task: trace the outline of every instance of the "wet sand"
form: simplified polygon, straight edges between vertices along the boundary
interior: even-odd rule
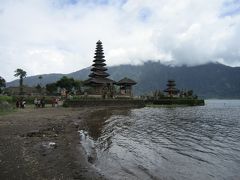
[[[88,162],[88,159],[84,150],[80,143],[78,130],[82,129],[82,126],[85,120],[91,117],[91,114],[102,108],[64,108],[58,107],[60,108],[48,108],[40,109],[28,108],[19,110],[16,112],[6,115],[0,116],[0,179],[4,180],[5,179],[105,179],[105,177],[96,170],[92,164]]]

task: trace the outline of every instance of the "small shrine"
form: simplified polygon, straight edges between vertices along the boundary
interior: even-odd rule
[[[122,79],[116,83],[119,87],[120,85],[120,95],[130,96],[134,95],[132,93],[132,86],[137,84],[134,80],[130,79],[125,77],[125,78]]]

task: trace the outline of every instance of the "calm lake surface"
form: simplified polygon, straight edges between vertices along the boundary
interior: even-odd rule
[[[109,179],[182,179],[240,179],[240,100],[207,100],[205,106],[194,107],[156,108],[147,107],[142,109],[122,110],[115,112],[109,110],[96,115],[91,122],[86,123],[86,127],[89,133],[90,138],[94,145],[97,158],[94,163],[97,168]]]

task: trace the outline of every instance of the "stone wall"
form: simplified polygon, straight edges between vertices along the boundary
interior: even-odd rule
[[[118,107],[143,107],[145,106],[145,102],[142,100],[134,100],[130,99],[126,100],[122,99],[98,99],[83,99],[81,100],[68,100],[64,102],[64,106],[67,107],[88,107],[101,106]]]
[[[179,98],[175,99],[174,98],[172,99],[165,99],[153,100],[147,101],[145,102],[149,104],[160,105],[182,105],[197,106],[201,106],[205,105],[205,104],[204,100],[200,99],[183,99]]]

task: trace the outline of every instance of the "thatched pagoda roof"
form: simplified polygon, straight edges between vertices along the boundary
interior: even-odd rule
[[[84,84],[87,85],[94,85],[109,84],[115,84],[116,82],[115,81],[108,78],[103,78],[97,77],[99,78],[90,78],[84,81]]]
[[[163,91],[166,92],[178,93],[180,90],[179,90],[175,88],[168,88]]]
[[[164,90],[164,92],[173,93],[174,93],[174,94],[179,92],[180,91],[176,88],[175,87],[176,85],[175,80],[171,79],[169,79],[167,85],[168,86],[167,89]]]
[[[109,74],[103,71],[92,71],[92,72],[89,76],[89,77],[98,78],[102,78],[110,76],[109,75]]]
[[[167,86],[172,87],[176,86],[175,80],[168,80]]]

